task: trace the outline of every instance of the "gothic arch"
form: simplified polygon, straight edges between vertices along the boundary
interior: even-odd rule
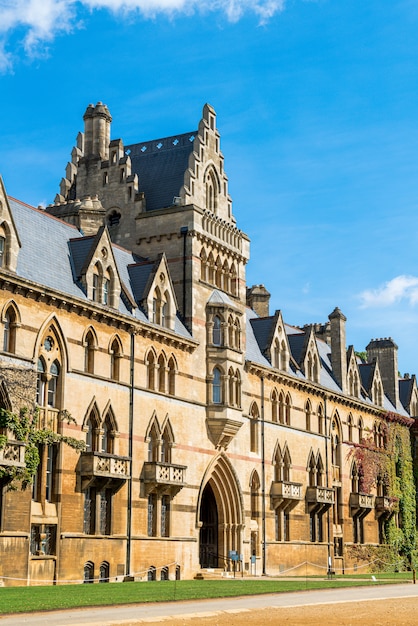
[[[48,331],[55,335],[60,349],[61,357],[61,366],[63,371],[69,371],[70,367],[69,356],[69,352],[66,340],[60,324],[57,318],[54,314],[50,314],[46,319],[40,328],[35,342],[33,356],[36,363],[37,361],[41,346],[41,343],[44,339]]]
[[[209,465],[203,477],[198,496],[196,511],[196,525],[200,530],[200,553],[201,563],[205,561],[205,523],[211,511],[206,510],[208,499],[213,510],[213,519],[216,519],[216,527],[211,529],[216,535],[216,543],[217,549],[216,564],[220,566],[219,561],[222,555],[227,555],[229,550],[242,551],[242,532],[244,521],[244,504],[242,491],[237,473],[224,453],[220,453]],[[209,492],[210,499],[206,498]]]

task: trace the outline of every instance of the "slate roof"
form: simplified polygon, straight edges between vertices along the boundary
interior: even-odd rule
[[[399,394],[400,400],[402,404],[406,409],[409,404],[410,400],[413,386],[413,378],[409,378],[407,379],[401,379],[399,382]]]
[[[262,353],[265,354],[265,352],[269,347],[272,329],[276,322],[276,317],[264,317],[262,318],[252,318],[250,322],[252,326],[254,335]]]
[[[140,143],[127,145],[124,150],[131,156],[132,172],[138,174],[139,190],[145,193],[147,211],[173,206],[173,198],[180,195],[180,190],[184,183],[184,174],[188,167],[189,156],[193,150],[193,140],[198,130],[187,133]]]

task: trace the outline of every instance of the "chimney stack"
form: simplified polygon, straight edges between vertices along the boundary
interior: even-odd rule
[[[371,340],[366,349],[369,362],[375,357],[378,362],[385,394],[388,396],[395,408],[397,408],[399,403],[399,383],[397,346],[391,337],[387,338]]]
[[[344,394],[347,393],[347,365],[346,342],[346,326],[345,326],[347,319],[337,306],[332,313],[328,316],[330,321],[331,355],[331,363],[334,376],[341,389]]]
[[[246,301],[247,299],[247,305],[256,312],[259,317],[269,317],[269,306],[270,294],[267,290],[264,285],[260,284],[261,285],[254,285],[250,288],[247,288]]]

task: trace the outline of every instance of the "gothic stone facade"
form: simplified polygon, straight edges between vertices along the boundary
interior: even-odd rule
[[[0,311],[3,336],[0,355],[0,398],[2,409],[16,413],[24,406],[36,417],[37,427],[86,442],[82,453],[61,442],[39,443],[40,463],[32,486],[11,491],[7,471],[2,472],[0,507],[0,577],[7,586],[90,580],[191,577],[203,567],[230,570],[232,553],[239,555],[238,569],[274,574],[303,564],[303,572],[343,571],[352,565],[347,548],[355,543],[378,544],[382,541],[382,524],[396,512],[380,483],[363,494],[351,450],[372,432],[375,446],[384,448],[389,420],[408,430],[417,411],[416,378],[398,381],[397,347],[392,340],[375,340],[368,345],[368,363],[362,362],[346,344],[344,315],[336,307],[326,324],[299,328],[286,324],[280,311],[269,314],[269,294],[262,284],[247,288],[245,271],[249,256],[249,238],[238,228],[233,212],[214,109],[206,104],[197,131],[127,146],[110,138],[111,117],[106,105],[89,106],[54,203],[42,211],[7,197],[3,182],[0,191]],[[2,470],[25,466],[25,446],[4,428],[0,462]]]

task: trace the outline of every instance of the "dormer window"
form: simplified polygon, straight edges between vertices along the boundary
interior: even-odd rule
[[[0,236],[0,267],[4,267],[5,263],[5,253],[6,241],[4,237],[2,236]]]
[[[98,302],[99,300],[99,277],[97,273],[93,273],[92,292],[92,297],[93,301]]]
[[[109,286],[110,282],[109,278],[105,277],[103,279],[103,304],[108,304],[109,302]]]

